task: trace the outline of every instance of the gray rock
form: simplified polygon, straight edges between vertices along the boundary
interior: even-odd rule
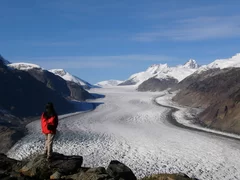
[[[83,157],[81,156],[65,156],[61,154],[54,153],[54,154],[49,164],[52,169],[54,168],[60,170],[58,171],[64,174],[73,174],[77,172],[80,169],[83,162]]]
[[[119,179],[126,180],[135,180],[137,179],[135,175],[133,173],[131,169],[122,163],[118,161],[114,160],[115,161],[111,161],[107,169],[107,173],[112,177],[117,180],[121,180]]]

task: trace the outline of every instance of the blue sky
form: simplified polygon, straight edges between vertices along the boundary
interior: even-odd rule
[[[92,83],[109,79],[116,79],[123,80],[128,78],[132,74],[146,69],[153,64],[167,63],[171,66],[185,63],[190,58],[196,59],[199,64],[206,64],[218,58],[228,58],[239,52],[240,42],[240,0],[170,0],[166,1],[160,0],[92,0],[85,1],[79,0],[41,0],[37,1],[31,0],[0,0],[0,54],[11,62],[28,62],[38,64],[47,69],[56,68],[63,68],[73,74]]]

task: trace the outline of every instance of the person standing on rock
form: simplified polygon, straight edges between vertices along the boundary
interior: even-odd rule
[[[52,155],[53,149],[52,151],[54,136],[55,138],[56,131],[58,124],[58,116],[54,108],[53,103],[49,102],[51,103],[47,103],[45,107],[45,111],[43,113],[41,117],[41,122],[42,132],[45,136],[45,144],[44,155],[48,156],[47,157],[47,159],[50,159]]]

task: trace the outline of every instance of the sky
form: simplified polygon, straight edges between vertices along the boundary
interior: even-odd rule
[[[166,1],[162,0],[69,0],[0,0],[0,53],[3,57],[11,62],[25,62],[37,64],[46,69],[61,68],[93,84],[103,80],[115,79],[124,80],[133,74],[145,70],[153,64],[161,64],[166,63],[172,66],[183,64],[191,58],[195,59],[201,65],[210,63],[216,59],[223,58],[228,58],[240,52],[240,0],[170,0]]]

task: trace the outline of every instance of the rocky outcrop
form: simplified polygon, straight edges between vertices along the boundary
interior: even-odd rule
[[[40,155],[32,159],[19,170],[22,175],[32,177],[36,179],[47,179],[52,175],[57,174],[62,176],[63,175],[67,175],[77,173],[78,171],[81,167],[83,160],[84,159],[80,156],[65,156],[61,154],[55,153],[54,153],[52,158],[48,161],[44,155]]]
[[[178,80],[170,77],[169,78],[163,79],[151,78],[145,81],[141,84],[138,86],[137,90],[140,91],[160,91],[165,90],[172,87],[178,83]]]
[[[115,160],[110,162],[110,163],[106,170],[104,167],[91,168],[87,167],[82,167],[83,159],[81,156],[66,156],[58,153],[54,153],[52,158],[48,161],[44,155],[37,155],[29,160],[22,161],[22,162],[11,159],[0,153],[0,179],[5,180],[39,180],[48,179],[79,180],[135,180],[137,179],[129,167],[120,162]],[[184,180],[191,179],[184,175],[169,175],[169,177],[172,177],[171,180],[179,179],[178,176],[183,178],[179,180]],[[144,179],[148,180],[152,180],[152,176]]]
[[[183,80],[179,86],[181,90],[172,100],[176,101],[181,104],[193,107],[200,107],[205,109],[199,116],[198,121],[205,126],[223,131],[240,134],[240,77],[240,68],[227,68],[222,70],[218,69],[209,70],[199,74],[195,74]]]

